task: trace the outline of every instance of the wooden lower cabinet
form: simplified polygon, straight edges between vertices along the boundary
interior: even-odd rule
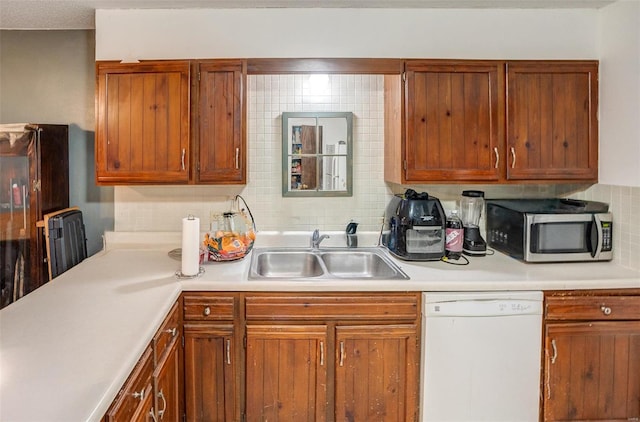
[[[185,325],[185,381],[186,415],[188,421],[236,421],[236,391],[235,376],[237,369],[236,356],[232,354],[235,347],[234,324],[213,324],[191,323]]]
[[[400,422],[417,420],[418,408],[417,403],[419,354],[419,294],[292,294],[267,295],[247,294],[245,298],[246,330],[246,421],[377,421]]]
[[[242,336],[235,335],[241,324],[239,320],[239,295],[232,293],[200,292],[191,292],[183,294],[185,390],[186,421],[220,422],[240,421],[240,372],[242,356],[240,352]]]
[[[150,346],[145,351],[109,409],[103,419],[106,422],[126,422],[133,421],[137,422],[150,421],[152,418],[154,401],[152,377],[153,369],[153,358]]]
[[[545,328],[545,349],[543,383],[543,413],[545,421],[621,421],[640,420],[640,296],[598,296],[588,297],[547,297]]]
[[[339,421],[394,422],[416,421],[418,413],[420,306],[421,293],[238,293],[186,292],[169,314],[104,419],[108,421],[171,421],[244,422],[259,421],[308,422]]]
[[[335,381],[335,421],[408,421],[415,420],[417,405],[415,392],[418,366],[417,327],[413,325],[370,325],[365,326],[336,326],[337,359]]]
[[[247,339],[246,362],[246,418],[247,422],[260,421],[327,421],[327,369],[329,356],[327,348],[327,325],[248,325],[246,333]]]
[[[158,421],[177,422],[182,421],[182,391],[181,384],[182,380],[180,375],[181,371],[182,361],[178,339],[175,337],[167,353],[156,369],[154,373],[155,408]]]

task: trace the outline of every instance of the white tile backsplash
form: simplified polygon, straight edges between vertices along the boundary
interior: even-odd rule
[[[232,200],[238,193],[247,201],[255,218],[258,230],[342,230],[351,219],[358,221],[360,231],[379,231],[385,208],[392,194],[402,192],[409,187],[438,197],[447,211],[455,207],[462,191],[468,189],[483,190],[487,198],[524,197],[577,197],[610,203],[614,218],[615,261],[626,267],[640,270],[640,187],[529,184],[525,185],[480,185],[444,184],[401,186],[385,183],[383,174],[384,158],[384,100],[383,77],[379,75],[330,75],[324,88],[312,89],[309,83],[310,75],[249,75],[247,105],[248,183],[244,186],[119,186],[115,188],[115,231],[181,231],[181,219],[190,214],[200,218],[202,231],[207,230],[210,213],[230,209]],[[350,111],[354,113],[353,197],[283,198],[281,192],[281,113],[285,111]]]

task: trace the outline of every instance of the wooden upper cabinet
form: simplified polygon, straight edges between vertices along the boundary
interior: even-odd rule
[[[511,180],[533,179],[540,180],[584,180],[597,181],[598,172],[598,124],[597,120],[598,80],[598,61],[517,61],[507,63],[507,178]]]
[[[241,184],[246,182],[245,106],[246,92],[244,88],[246,73],[246,62],[241,60],[217,60],[213,61],[202,61],[197,64],[198,102],[196,166],[194,177],[196,182],[222,184]]]
[[[96,179],[99,184],[139,184],[188,183],[190,125],[189,108],[190,65],[188,61],[159,61],[127,64],[110,62],[98,62],[96,66],[97,87],[96,108]]]
[[[419,182],[461,180],[496,180],[500,177],[499,162],[502,155],[501,131],[499,115],[500,99],[503,90],[504,72],[500,62],[490,61],[418,61],[406,61],[405,100],[406,107],[404,161],[404,182]]]

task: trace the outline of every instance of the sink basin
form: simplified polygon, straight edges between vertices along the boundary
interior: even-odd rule
[[[322,276],[324,272],[317,255],[308,252],[284,251],[271,251],[259,253],[256,256],[255,275],[268,278],[308,278]],[[254,267],[252,261],[252,271]]]
[[[266,279],[301,280],[328,279],[409,279],[402,271],[385,253],[382,248],[332,248],[322,249],[298,248],[258,248],[253,250],[251,260],[249,278],[253,280]]]
[[[343,251],[339,252],[326,252],[321,254],[322,259],[329,273],[337,277],[344,278],[380,278],[382,279],[393,278],[398,274],[398,270],[392,266],[378,254],[369,251],[365,252],[356,251],[354,252]]]

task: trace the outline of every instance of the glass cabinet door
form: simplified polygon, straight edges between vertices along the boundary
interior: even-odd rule
[[[31,271],[30,267],[31,214],[31,190],[29,181],[34,179],[34,168],[32,164],[34,160],[37,134],[33,131],[28,130],[19,132],[0,132],[0,264],[1,268],[0,279],[1,296],[0,301],[0,308],[18,299],[28,292],[30,285]]]

